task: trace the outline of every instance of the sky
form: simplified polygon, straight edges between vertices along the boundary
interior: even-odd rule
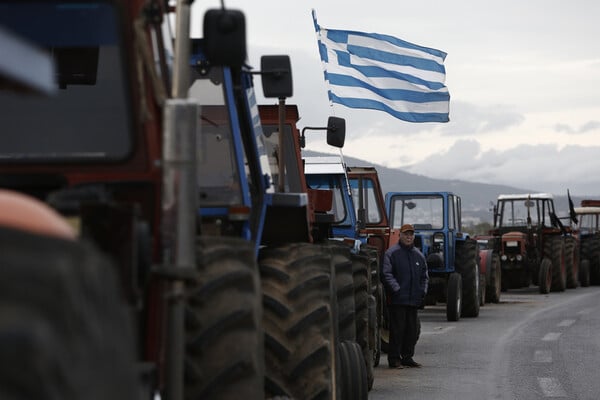
[[[286,103],[298,105],[301,117],[298,126],[325,126],[329,115],[346,118],[346,142],[342,153],[371,163],[440,179],[457,179],[481,183],[500,184],[563,195],[569,190],[572,195],[600,196],[600,2],[593,0],[509,0],[499,1],[455,0],[383,1],[334,0],[320,1],[276,0],[225,0],[226,7],[243,11],[246,17],[246,36],[248,44],[248,63],[259,70],[261,55],[286,54],[291,58],[294,92]],[[381,111],[353,109],[329,102],[311,14],[313,8],[321,28],[359,31],[391,35],[412,43],[445,51],[446,84],[450,93],[450,121],[446,123],[412,123],[399,120]],[[200,37],[202,16],[206,9],[220,7],[220,0],[199,0],[194,2],[192,32]],[[324,135],[313,133],[307,139],[307,149],[338,154],[338,149],[327,148]],[[273,104],[276,100],[263,98],[259,79],[255,79],[260,104]]]

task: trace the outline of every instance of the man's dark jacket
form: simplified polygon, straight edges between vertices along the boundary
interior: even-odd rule
[[[391,304],[398,305],[405,305],[419,307],[422,303],[428,287],[429,280],[426,261],[422,253],[414,246],[406,247],[398,243],[386,251],[384,258],[382,269],[382,280],[390,296]]]

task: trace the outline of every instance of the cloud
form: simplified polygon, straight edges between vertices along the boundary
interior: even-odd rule
[[[520,125],[525,121],[525,117],[520,113],[516,111],[509,106],[503,105],[478,106],[470,103],[458,101],[451,101],[450,119],[450,123],[441,129],[443,134],[458,136],[456,135],[466,136],[476,134],[485,134],[493,132],[501,132]]]
[[[584,123],[578,128],[574,128],[567,124],[560,123],[554,124],[554,131],[561,133],[574,134],[578,134],[585,133],[596,130],[600,130],[600,121],[591,120]]]
[[[510,149],[501,151],[495,150],[481,151],[481,145],[476,139],[458,140],[445,152],[429,156],[424,160],[405,169],[411,172],[442,179],[454,179],[493,184],[500,184],[563,195],[569,188],[572,194],[583,195],[600,195],[600,175],[589,172],[600,170],[600,147],[572,145],[560,149],[556,144],[520,145]]]

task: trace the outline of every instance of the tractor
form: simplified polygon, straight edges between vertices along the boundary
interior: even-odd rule
[[[252,78],[261,75],[266,98],[278,98],[281,106],[291,94],[291,72],[287,56],[263,56],[259,73],[246,64],[245,19],[241,10],[209,9],[204,16],[202,41],[190,38],[191,2],[179,0],[175,3],[153,0],[64,0],[32,1],[0,1],[0,25],[50,56],[55,69],[51,90],[15,93],[11,85],[0,85],[0,100],[3,130],[0,140],[1,237],[3,334],[0,347],[6,367],[0,379],[5,397],[78,399],[189,398],[231,399],[243,394],[250,398],[366,398],[366,374],[361,349],[350,337],[340,340],[338,315],[355,315],[339,305],[336,269],[352,272],[349,251],[316,241],[313,206],[320,199],[306,190],[302,176],[283,162],[301,165],[283,132],[282,121],[295,117],[276,108],[275,129],[263,131]]]
[[[546,193],[527,193],[523,194],[499,195],[494,210],[494,221],[491,243],[495,253],[500,257],[502,272],[502,290],[529,287],[532,283],[539,286],[539,292],[543,294],[553,291],[564,291],[567,286],[574,287],[578,278],[576,274],[577,264],[573,263],[575,248],[575,240],[567,231],[555,213],[553,195]],[[572,268],[567,276],[567,260],[571,260]]]
[[[352,248],[353,271],[356,290],[366,286],[367,291],[360,290],[355,297],[357,341],[361,346],[367,366],[369,388],[373,386],[373,368],[379,364],[381,351],[381,336],[380,332],[382,320],[382,284],[379,278],[379,256],[376,248],[368,244],[368,237],[365,233],[360,231],[357,219],[358,215],[354,197],[355,191],[347,172],[342,156],[308,157],[303,157],[307,184],[314,190],[332,191],[333,200],[331,209],[327,212],[332,220],[329,237],[334,240],[338,240]]]
[[[600,200],[586,200],[581,201],[581,207],[574,207],[574,212],[576,216],[577,220],[574,227],[580,242],[580,251],[579,255],[580,259],[580,280],[581,286],[600,285]]]
[[[461,197],[451,192],[388,192],[385,197],[386,211],[391,224],[390,244],[398,242],[400,228],[404,224],[412,224],[415,229],[415,245],[426,257],[430,280],[428,292],[425,299],[425,305],[435,305],[438,301],[446,304],[446,317],[448,321],[457,321],[462,317],[478,317],[480,309],[482,292],[480,286],[481,275],[477,242],[462,230],[461,211]]]

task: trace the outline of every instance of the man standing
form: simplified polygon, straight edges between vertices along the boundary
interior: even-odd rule
[[[425,257],[414,245],[414,226],[405,223],[400,229],[400,235],[399,242],[387,250],[384,257],[382,270],[383,282],[387,290],[389,315],[389,338],[388,363],[390,368],[417,367],[422,366],[413,359],[417,338],[418,326],[417,311],[422,304],[427,291],[429,279]]]

